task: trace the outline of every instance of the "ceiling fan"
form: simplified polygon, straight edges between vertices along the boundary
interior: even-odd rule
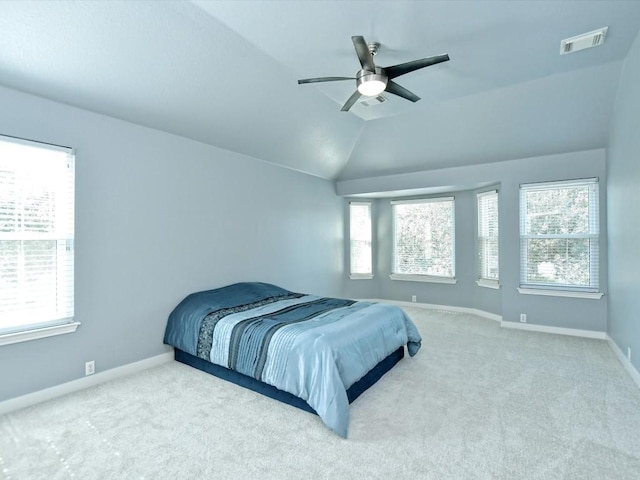
[[[361,96],[376,96],[385,91],[414,102],[421,100],[418,96],[396,83],[392,79],[410,72],[450,60],[448,54],[439,55],[412,61],[387,67],[379,67],[374,64],[373,57],[378,51],[380,44],[372,42],[367,44],[362,36],[351,36],[353,43],[362,68],[356,73],[356,77],[323,77],[298,80],[298,84],[303,84],[347,80],[356,80],[357,89],[342,107],[341,111],[348,111]]]

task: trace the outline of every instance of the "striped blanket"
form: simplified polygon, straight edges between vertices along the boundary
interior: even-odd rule
[[[346,438],[349,412],[346,390],[379,362],[400,346],[406,345],[411,356],[420,348],[421,338],[414,324],[398,307],[382,304],[316,296],[291,292],[270,284],[258,283],[241,283],[214,290],[195,293],[185,298],[170,315],[165,334],[165,343],[213,363],[229,368],[293,394],[305,400],[331,429]]]

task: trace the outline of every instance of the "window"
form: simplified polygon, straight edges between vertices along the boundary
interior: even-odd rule
[[[0,345],[24,340],[73,331],[78,324],[73,322],[74,308],[74,157],[71,149],[0,136]]]
[[[350,278],[355,279],[368,279],[373,278],[372,265],[372,235],[371,212],[371,203],[365,202],[352,202],[350,205]]]
[[[498,288],[499,284],[499,250],[498,241],[499,237],[498,232],[498,192],[495,190],[477,194],[478,235],[477,242],[478,248],[479,276],[478,285],[487,287]]]
[[[448,283],[455,283],[455,262],[454,197],[442,197],[427,199],[392,202],[394,233],[393,268],[391,278],[397,280],[430,281]]]
[[[522,185],[520,191],[521,280],[521,293],[537,293],[524,291],[522,289],[542,289],[571,292],[598,292],[599,286],[599,192],[597,179],[579,180]]]

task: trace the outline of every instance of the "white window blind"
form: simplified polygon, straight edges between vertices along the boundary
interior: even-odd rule
[[[599,288],[599,191],[597,178],[567,181],[522,185],[520,189],[521,282],[521,287],[590,292],[597,292]]]
[[[0,136],[0,335],[63,324],[71,321],[74,314],[74,155],[71,149]]]
[[[392,201],[394,233],[393,264],[393,274],[400,275],[420,275],[453,278],[455,274],[455,231],[454,200],[453,196],[427,199],[403,201]]]
[[[350,202],[350,276],[353,278],[371,278],[373,274],[372,267],[372,234],[371,211],[371,203],[365,202]]]
[[[477,194],[478,236],[477,240],[479,265],[479,279],[494,282],[499,282],[499,244],[498,199],[498,192],[494,190]]]

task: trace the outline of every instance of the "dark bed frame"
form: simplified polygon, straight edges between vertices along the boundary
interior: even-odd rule
[[[288,404],[308,412],[316,414],[315,410],[304,400],[288,392],[282,391],[275,387],[245,375],[221,366],[214,364],[185,352],[179,349],[175,349],[175,359],[180,362],[191,366],[197,369],[249,389],[266,396]],[[365,391],[375,383],[404,357],[404,348],[402,346],[380,362],[363,377],[351,386],[346,392],[350,403],[354,401]]]

